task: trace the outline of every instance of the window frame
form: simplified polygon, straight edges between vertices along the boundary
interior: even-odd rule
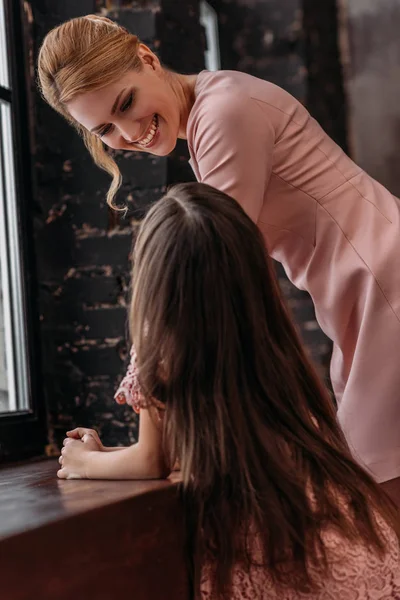
[[[206,69],[213,71],[217,71],[221,69],[221,57],[219,39],[218,17],[217,12],[211,2],[200,0],[200,22],[204,29],[206,40],[206,46],[205,57]]]
[[[32,188],[33,182],[29,112],[29,97],[30,89],[28,55],[24,33],[24,16],[22,3],[14,0],[2,0],[4,4],[6,31],[6,36],[9,50],[8,55],[11,93],[7,93],[6,101],[10,102],[12,118],[16,198],[16,218],[18,222],[18,231],[20,238],[20,256],[22,284],[22,297],[24,317],[28,377],[27,386],[30,409],[0,414],[0,463],[43,455],[47,441],[46,436],[46,418],[42,379],[39,308],[37,300],[38,296],[38,285],[36,271],[32,213],[33,201]]]

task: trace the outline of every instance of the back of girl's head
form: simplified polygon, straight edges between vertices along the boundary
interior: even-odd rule
[[[97,165],[111,174],[113,178],[113,183],[108,194],[109,201],[113,198],[120,183],[120,173],[115,163],[105,151],[101,140],[80,126],[68,112],[67,103],[81,94],[99,89],[117,80],[130,70],[140,70],[142,64],[137,54],[140,41],[137,37],[107,18],[91,15],[67,21],[49,32],[42,43],[38,58],[38,77],[40,90],[46,101],[72,124],[82,136]]]
[[[232,568],[236,560],[249,560],[249,546],[244,533],[252,525],[260,533],[264,560],[273,576],[280,580],[279,562],[289,553],[296,558],[297,575],[308,583],[309,560],[320,571],[325,557],[320,536],[320,523],[332,521],[352,540],[362,537],[381,549],[381,544],[366,496],[392,520],[392,510],[374,482],[353,460],[337,424],[332,402],[307,359],[280,296],[278,285],[260,232],[238,204],[228,196],[206,185],[193,183],[175,186],[151,209],[140,227],[134,251],[133,290],[130,316],[132,337],[137,351],[139,376],[146,402],[156,399],[166,404],[164,436],[171,461],[179,459],[187,497],[192,497],[198,533],[196,548],[202,558],[207,550],[216,559],[215,598],[229,596]],[[332,490],[338,490],[350,498],[357,518],[342,512]],[[314,505],[310,498],[310,489],[314,494]]]
[[[272,458],[277,440],[287,442],[296,435],[299,424],[313,428],[313,418],[333,424],[334,414],[324,390],[307,361],[283,303],[262,235],[237,202],[221,192],[203,184],[194,183],[175,186],[150,211],[142,225],[135,245],[131,315],[133,340],[137,350],[142,385],[148,398],[155,397],[166,403],[172,426],[167,441],[175,440],[173,450],[180,457],[185,483],[197,475],[193,470],[194,456],[216,462],[212,465],[204,464],[201,471],[202,483],[215,484],[212,478],[230,473],[245,457],[246,449],[253,445],[255,433],[252,428],[271,430],[266,439]],[[204,453],[205,441],[214,455]]]
[[[132,310],[132,322],[136,335],[140,336],[142,347],[152,348],[151,338],[159,339],[157,360],[161,361],[168,373],[168,381],[172,381],[178,371],[184,371],[184,363],[193,365],[187,375],[200,377],[197,383],[200,387],[217,384],[210,375],[239,369],[240,365],[230,364],[244,357],[251,362],[254,348],[249,342],[257,343],[260,330],[260,320],[267,304],[272,313],[276,310],[277,298],[274,280],[271,276],[259,232],[237,203],[218,191],[201,184],[186,184],[175,187],[151,210],[141,228],[135,248],[134,291]],[[142,324],[147,321],[152,324],[144,336]],[[262,292],[269,286],[273,286],[266,298]],[[275,322],[271,317],[267,324]]]

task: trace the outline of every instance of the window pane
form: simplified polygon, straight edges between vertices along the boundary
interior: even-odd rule
[[[4,1],[0,0],[0,86],[8,88],[10,87],[9,79],[8,56],[6,39],[5,16],[5,12]]]
[[[19,234],[15,188],[11,111],[10,106],[4,102],[0,102],[0,242],[1,286],[0,327],[0,394],[0,410],[7,411],[25,410],[29,408],[26,351],[25,318],[23,302],[23,289],[22,285]]]

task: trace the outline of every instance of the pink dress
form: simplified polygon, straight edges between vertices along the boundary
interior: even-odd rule
[[[198,77],[195,92],[195,102],[188,121],[187,135],[192,167],[198,180],[211,185],[233,196],[261,229],[271,257],[282,263],[290,280],[300,289],[308,291],[314,301],[317,319],[322,329],[334,343],[331,378],[338,404],[338,418],[356,459],[381,482],[400,476],[400,201],[357,166],[327,135],[301,104],[281,88],[243,73],[226,71],[212,72],[202,71]]]
[[[130,362],[125,376],[121,382],[116,392],[114,397],[117,402],[121,404],[125,403],[130,405],[136,413],[140,413],[140,408],[141,392],[138,380],[138,373],[136,363],[137,358],[134,346],[132,346],[130,352]]]
[[[400,600],[400,556],[399,545],[396,535],[386,524],[378,514],[377,519],[388,548],[383,558],[364,545],[351,543],[342,537],[340,533],[332,527],[322,530],[322,538],[327,549],[330,572],[328,577],[313,573],[320,587],[316,593],[302,593],[294,589],[282,589],[275,584],[267,570],[254,569],[250,576],[238,565],[233,571],[233,594],[230,600]],[[136,365],[136,355],[132,347],[130,367],[115,396],[125,401],[138,411],[140,407],[141,394]],[[210,571],[212,567],[211,563],[202,570],[201,595],[202,600],[213,600],[210,588]]]

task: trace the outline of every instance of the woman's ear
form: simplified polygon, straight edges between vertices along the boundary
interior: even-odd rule
[[[161,64],[157,56],[144,44],[140,42],[138,49],[138,55],[144,65],[149,67],[155,71],[161,70]]]

